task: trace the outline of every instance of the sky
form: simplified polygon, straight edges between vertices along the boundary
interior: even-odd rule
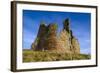
[[[73,35],[78,39],[80,46],[80,52],[86,54],[90,54],[91,52],[91,14],[89,13],[69,12],[63,12],[47,11],[43,11],[27,10],[23,10],[23,33],[22,44],[22,48],[25,49],[30,49],[31,47],[32,42],[34,42],[37,36],[38,30],[41,22],[44,21],[46,25],[50,24],[51,23],[56,23],[58,26],[58,30],[56,31],[60,32],[62,30],[63,26],[63,21],[67,18],[69,18],[70,22],[70,28],[73,32]]]

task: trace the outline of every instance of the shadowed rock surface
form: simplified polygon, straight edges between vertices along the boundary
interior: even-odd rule
[[[66,19],[63,23],[63,28],[61,32],[60,32],[58,36],[57,35],[57,27],[58,29],[57,24],[51,23],[53,24],[49,24],[47,27],[45,24],[41,24],[39,28],[38,34],[36,39],[35,42],[32,43],[31,48],[31,49],[41,51],[53,51],[57,52],[66,53],[64,52],[71,54],[80,54],[80,48],[78,40],[73,36],[73,33],[69,26],[70,24],[70,23],[69,19]]]

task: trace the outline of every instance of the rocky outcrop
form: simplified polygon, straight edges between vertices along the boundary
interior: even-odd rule
[[[60,32],[58,36],[57,34],[57,24],[49,24],[47,27],[45,24],[41,24],[39,28],[39,31],[36,39],[34,43],[32,43],[31,48],[31,49],[36,50],[47,51],[45,50],[52,51],[60,52],[65,53],[63,52],[70,53],[79,54],[80,52],[80,48],[78,40],[74,37],[72,31],[69,26],[70,24],[69,19],[66,19],[63,23],[63,28],[61,32]]]

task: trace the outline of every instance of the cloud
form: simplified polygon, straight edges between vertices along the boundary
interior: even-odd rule
[[[81,54],[91,54],[91,49],[89,48],[83,48],[80,50]]]
[[[90,38],[84,37],[80,38],[79,39],[80,47],[81,53],[84,53],[89,54],[91,50],[90,51],[91,47],[91,42]]]

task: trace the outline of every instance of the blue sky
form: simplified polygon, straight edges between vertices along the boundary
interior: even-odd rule
[[[37,35],[40,23],[43,21],[45,21],[46,26],[47,25],[51,23],[57,23],[58,25],[58,31],[59,33],[62,29],[63,25],[63,21],[67,18],[71,19],[70,20],[70,27],[73,32],[73,34],[78,40],[79,41],[81,50],[80,49],[81,53],[83,53],[90,54],[91,52],[90,53],[91,49],[91,32],[90,34],[91,30],[91,14],[89,13],[84,13],[68,12],[61,12],[41,11],[25,10],[23,10],[23,35],[22,44],[23,44],[22,48],[25,49],[30,49],[31,47],[32,41],[33,43]]]

